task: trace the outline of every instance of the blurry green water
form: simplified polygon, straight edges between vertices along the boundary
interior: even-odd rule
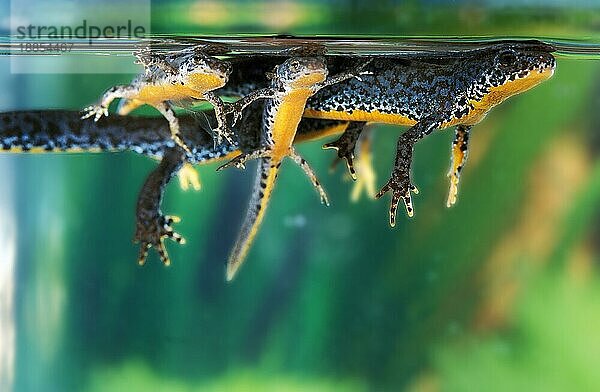
[[[458,205],[445,208],[451,132],[440,132],[418,144],[413,177],[421,192],[414,198],[416,213],[412,220],[400,214],[396,229],[388,228],[388,200],[349,202],[352,183],[345,180],[341,165],[331,176],[328,171],[334,152],[321,150],[319,141],[298,147],[317,172],[333,203],[328,209],[320,205],[310,185],[293,164],[284,164],[269,212],[246,263],[233,284],[224,283],[224,264],[242,219],[254,170],[214,172],[215,166],[199,167],[204,189],[198,193],[181,191],[175,182],[168,188],[163,211],[184,217],[177,229],[189,240],[185,246],[168,245],[173,264],[165,269],[153,255],[145,267],[136,266],[137,247],[132,245],[135,199],[142,182],[156,163],[134,154],[1,155],[0,164],[4,187],[0,204],[2,250],[1,291],[13,293],[0,332],[2,364],[10,363],[10,352],[15,353],[11,384],[16,391],[350,390],[594,390],[600,388],[597,372],[600,281],[598,277],[600,182],[598,131],[600,99],[600,62],[561,56],[553,79],[495,109],[473,132],[470,160],[463,172]],[[303,3],[308,10],[326,10],[288,28],[301,33],[489,34],[578,39],[595,35],[600,16],[593,4],[566,12],[565,8],[499,7],[413,1],[368,9],[359,2]],[[133,75],[10,74],[8,60],[0,57],[5,94],[0,95],[0,109],[80,108],[94,101],[108,86],[128,82]],[[273,25],[259,23],[259,14],[240,13],[238,22],[219,28],[190,19],[199,3],[160,3],[152,17],[158,32],[273,32]],[[375,126],[373,151],[379,186],[386,180],[393,161],[399,127]],[[239,2],[252,11],[259,3]]]

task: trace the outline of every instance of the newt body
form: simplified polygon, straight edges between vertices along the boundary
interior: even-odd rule
[[[389,191],[393,194],[390,209],[390,225],[394,226],[397,206],[400,199],[404,202],[408,215],[413,216],[411,193],[418,191],[412,183],[410,172],[413,151],[415,143],[436,129],[457,126],[457,134],[454,145],[460,145],[458,150],[454,149],[450,175],[451,186],[447,204],[452,205],[456,199],[459,175],[466,158],[469,129],[483,119],[490,109],[512,96],[527,90],[548,79],[554,74],[555,59],[550,52],[554,49],[546,45],[521,43],[517,44],[509,43],[446,60],[441,64],[422,63],[412,61],[408,64],[383,59],[370,65],[371,75],[366,75],[362,81],[351,80],[322,92],[309,103],[304,116],[314,118],[382,122],[412,127],[398,139],[395,166],[390,179],[377,194],[377,199]]]

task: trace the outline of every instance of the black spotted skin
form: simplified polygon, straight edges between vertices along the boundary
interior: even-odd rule
[[[81,113],[76,111],[54,110],[40,110],[36,111],[20,111],[0,113],[0,144],[3,150],[9,152],[89,152],[112,151],[130,151],[160,159],[166,149],[175,145],[174,141],[170,139],[170,132],[167,124],[156,118],[113,116],[100,119],[97,123],[91,119],[80,119]],[[201,124],[196,123],[195,119],[188,116],[181,119],[183,137],[191,147],[193,153],[189,160],[193,163],[200,163],[220,158],[235,151],[236,147],[223,144],[215,147],[210,134],[201,130]]]
[[[375,118],[377,113],[393,115],[385,121],[406,125],[410,125],[427,117],[433,117],[446,125],[455,125],[458,120],[466,118],[492,89],[527,76],[529,72],[536,73],[546,70],[552,70],[555,66],[555,60],[551,53],[553,47],[536,43],[509,43],[496,45],[490,48],[475,50],[442,58],[417,58],[411,59],[375,58],[365,69],[370,72],[359,79],[351,79],[323,90],[310,99],[306,108],[306,116],[318,118],[350,117],[357,112],[364,112],[371,115],[366,121],[377,121],[368,119]],[[319,115],[319,112],[331,112],[331,115]],[[491,109],[491,104],[485,111]]]

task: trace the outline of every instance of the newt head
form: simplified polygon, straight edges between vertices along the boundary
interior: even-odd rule
[[[276,76],[283,84],[292,88],[310,88],[315,85],[322,82],[327,78],[328,72],[326,62],[323,57],[295,57],[287,60],[282,64],[276,67]]]
[[[554,57],[548,50],[553,47],[545,46],[536,46],[532,49],[527,47],[521,49],[517,46],[499,51],[494,57],[494,73],[495,77],[489,78],[495,86],[506,86],[503,90],[507,92],[510,90],[514,94],[522,92],[540,83],[549,78],[553,75],[556,63]]]
[[[483,83],[488,90],[501,99],[498,103],[511,96],[527,90],[548,79],[553,75],[556,63],[555,59],[551,52],[555,49],[549,45],[513,44],[499,45],[486,56],[483,77],[479,77],[479,82]]]
[[[478,70],[479,75],[473,79],[474,81],[467,94],[470,108],[467,115],[455,122],[468,125],[472,125],[480,121],[491,108],[501,103],[510,97],[530,89],[548,79],[553,75],[556,64],[555,58],[551,53],[555,50],[552,46],[540,43],[522,42],[524,43],[510,43],[500,44],[486,50],[467,66],[475,66]]]
[[[177,77],[179,83],[197,91],[208,91],[223,87],[227,82],[232,71],[231,65],[229,63],[207,55],[199,51],[191,49],[179,54],[173,61],[174,66],[179,70]]]

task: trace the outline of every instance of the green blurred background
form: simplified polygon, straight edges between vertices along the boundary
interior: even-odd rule
[[[136,266],[137,247],[132,244],[136,192],[156,163],[134,154],[1,155],[0,230],[0,385],[18,391],[349,391],[383,390],[436,391],[600,391],[600,281],[597,269],[600,251],[600,153],[600,62],[559,55],[556,74],[550,81],[497,107],[473,132],[470,159],[463,173],[458,205],[448,210],[445,203],[452,131],[440,132],[417,145],[413,179],[422,192],[414,198],[416,214],[411,220],[401,213],[395,230],[387,223],[388,200],[350,202],[351,183],[340,166],[332,175],[327,171],[335,153],[321,150],[319,141],[303,145],[299,149],[316,170],[329,193],[332,207],[323,207],[298,168],[285,163],[267,217],[241,273],[231,285],[224,282],[224,264],[244,214],[254,170],[215,172],[216,165],[201,167],[202,192],[181,192],[175,180],[167,190],[163,211],[184,217],[177,229],[189,240],[185,246],[168,243],[173,265],[165,269],[153,254],[145,267]],[[600,6],[597,2],[484,1],[210,1],[152,2],[152,33],[213,34],[248,33],[424,35],[445,36],[515,36],[598,41]],[[46,74],[11,74],[7,58],[2,58],[0,109],[80,108],[93,102],[111,85],[128,82],[134,75]],[[399,127],[375,126],[373,147],[378,187],[384,183],[392,166]]]

